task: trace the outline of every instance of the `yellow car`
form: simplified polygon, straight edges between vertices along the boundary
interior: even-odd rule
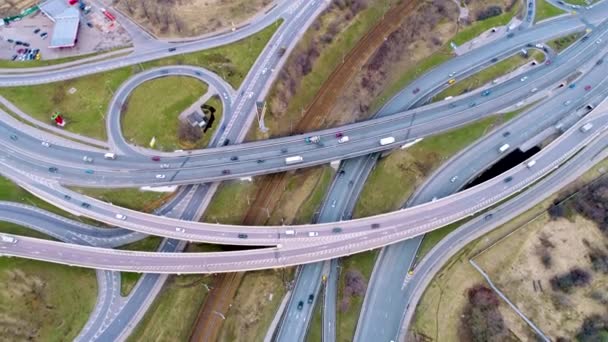
[[[37,53],[35,57],[36,60],[40,60],[41,58],[41,54],[39,53]]]
[[[449,85],[451,85],[455,83],[457,81],[454,79],[450,79],[448,82]]]

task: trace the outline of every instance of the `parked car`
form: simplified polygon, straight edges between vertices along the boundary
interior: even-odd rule
[[[87,24],[86,24],[89,28],[93,28],[93,24],[91,22],[87,22]]]
[[[46,39],[48,35],[48,33],[46,32],[41,33],[40,35],[42,39]]]
[[[41,30],[38,28],[36,28],[33,32],[34,34],[38,34]]]

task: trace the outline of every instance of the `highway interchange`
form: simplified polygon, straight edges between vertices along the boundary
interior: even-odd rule
[[[488,61],[495,56],[505,58],[531,42],[542,42],[571,32],[584,30],[585,26],[576,17],[568,16],[518,32],[512,39],[503,39],[491,49],[479,49],[450,61],[426,74],[404,90],[381,111],[388,117],[320,132],[328,143],[324,148],[304,144],[301,136],[192,152],[183,156],[166,155],[127,145],[120,133],[120,108],[129,93],[144,80],[175,74],[193,76],[211,84],[233,101],[224,101],[228,120],[225,131],[213,141],[240,141],[253,117],[249,113],[254,104],[248,93],[261,94],[270,82],[263,79],[261,70],[270,64],[279,65],[275,51],[281,44],[280,34],[275,35],[269,45],[274,47],[263,53],[243,85],[240,96],[214,75],[202,69],[179,66],[149,70],[132,78],[117,92],[110,107],[108,125],[111,150],[120,153],[117,161],[105,161],[100,150],[93,165],[82,165],[81,157],[84,152],[58,138],[52,155],[40,150],[39,132],[19,132],[18,145],[10,137],[15,127],[2,121],[2,173],[39,196],[73,212],[136,231],[188,240],[233,244],[277,245],[281,247],[213,255],[174,255],[108,250],[18,237],[18,244],[1,247],[2,253],[102,269],[178,273],[228,271],[282,266],[327,259],[381,246],[415,236],[472,214],[515,193],[533,183],[580,150],[587,151],[582,141],[599,150],[606,146],[605,128],[608,121],[602,112],[592,114],[594,129],[584,134],[577,129],[584,123],[576,125],[538,155],[534,175],[523,166],[477,187],[429,204],[377,217],[339,223],[344,232],[338,235],[331,232],[335,224],[296,226],[299,235],[289,239],[276,232],[281,227],[246,227],[200,224],[142,214],[114,207],[69,191],[60,185],[114,186],[190,184],[286,170],[282,148],[302,156],[306,162],[293,167],[302,167],[369,154],[388,148],[376,144],[380,138],[388,135],[396,137],[400,144],[455,127],[511,106],[529,97],[531,88],[546,89],[550,98],[528,113],[534,119],[534,113],[555,112],[555,117],[562,117],[591,103],[597,106],[605,96],[604,72],[599,72],[606,64],[597,65],[607,51],[602,44],[594,44],[596,39],[606,39],[606,24],[595,26],[587,43],[579,43],[555,59],[551,65],[541,65],[528,73],[529,81],[523,82],[516,78],[492,87],[492,97],[482,98],[477,91],[455,99],[406,111],[409,106],[421,104],[444,87],[448,72],[455,72],[461,78],[489,65]],[[55,81],[108,70],[112,63],[98,62],[57,71],[40,71],[29,74],[0,76],[0,83],[5,86]],[[348,198],[354,206],[355,189],[335,183],[329,193],[318,222],[330,222],[349,217],[350,204],[341,201]],[[167,158],[181,176],[160,182],[153,178],[159,166],[150,161],[151,154]],[[306,6],[300,2],[285,10],[294,16],[285,23],[311,20],[318,11],[313,2]],[[556,89],[559,83],[576,70],[586,72],[578,82],[593,84],[593,91],[586,93],[581,87],[574,89]],[[499,157],[500,136],[496,135],[485,150],[489,159],[480,161],[472,170],[479,171]],[[8,205],[0,208],[8,221],[22,223],[30,227],[41,226],[47,218],[43,214],[39,225],[18,216],[18,210]],[[121,58],[122,62],[152,60],[169,54],[165,46],[161,51],[141,53],[139,57]],[[220,45],[212,38],[207,44],[186,43],[178,48],[181,53]],[[586,22],[599,24],[604,12],[597,10],[585,17]],[[337,131],[352,137],[352,143],[340,145],[333,137]],[[443,197],[453,192],[459,183],[430,192]],[[244,162],[251,152],[265,156],[265,163]],[[536,133],[531,129],[528,136],[514,134],[513,146],[517,146]],[[82,180],[84,167],[95,169],[95,178]],[[61,173],[50,177],[47,169],[52,165],[61,165]],[[326,205],[334,199],[341,199],[340,208],[333,210]],[[549,117],[544,124],[537,116],[538,128],[555,123]],[[124,213],[129,219],[123,222],[114,218],[115,213]],[[240,156],[237,168],[227,159],[234,155]],[[500,194],[491,200],[481,195],[487,191]],[[412,87],[419,87],[423,91],[414,99],[411,92]],[[220,175],[226,164],[231,166],[231,175]],[[240,262],[245,255],[257,257],[257,261]],[[84,200],[95,210],[83,210],[80,205]],[[513,179],[507,187],[502,179],[512,174]],[[120,177],[131,170],[139,177]],[[187,228],[187,234],[176,231],[175,226]],[[243,230],[247,231],[247,240],[237,237]],[[561,105],[570,95],[573,101],[567,106]],[[319,232],[319,237],[308,237],[307,232]],[[371,231],[370,226],[379,222],[381,227]],[[222,44],[241,39],[235,37],[224,40]],[[298,26],[294,25],[291,33],[296,35]],[[15,156],[6,151],[17,151],[21,155]],[[349,175],[348,162],[343,167]],[[375,157],[366,163],[373,166]],[[354,165],[352,170],[365,170]],[[62,222],[55,225],[60,231]],[[463,207],[474,204],[474,209]]]

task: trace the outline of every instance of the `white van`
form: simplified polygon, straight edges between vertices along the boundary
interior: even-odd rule
[[[453,98],[453,96],[449,96],[445,98],[443,99],[445,100],[449,100]]]
[[[526,164],[527,168],[531,168],[532,167],[536,164],[536,160],[532,160],[530,161]]]
[[[499,152],[502,153],[503,153],[509,149],[510,147],[510,145],[509,144],[505,144],[503,145],[499,148]]]
[[[109,159],[112,160],[116,159],[116,154],[114,153],[105,153],[104,156],[105,159]]]
[[[385,145],[391,144],[395,142],[395,138],[393,137],[388,137],[380,139],[380,145],[384,146]]]
[[[345,143],[349,141],[349,137],[347,136],[342,136],[338,141],[338,143]]]
[[[286,230],[285,233],[285,235],[295,235],[295,230]]]

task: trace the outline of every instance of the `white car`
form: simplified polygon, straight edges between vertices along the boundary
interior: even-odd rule
[[[267,72],[267,68],[265,68],[262,70],[262,74],[265,74]]]
[[[563,103],[564,106],[568,106],[571,102],[571,100],[568,100]]]
[[[452,72],[448,75],[451,79],[451,77],[455,76],[456,73],[454,72]]]
[[[523,82],[527,80],[528,78],[529,77],[525,76],[521,78],[520,81]]]
[[[534,88],[529,91],[532,93],[534,93],[538,91],[538,88]]]
[[[157,174],[156,177],[156,179],[164,179],[166,176],[167,175],[161,174]]]
[[[166,164],[161,164],[160,167],[162,169],[166,169],[170,168],[170,164],[168,164],[164,163]]]
[[[116,214],[115,217],[118,219],[122,220],[126,220],[127,217],[124,215],[120,214]]]
[[[185,232],[185,230],[186,229],[177,227],[175,228],[176,232],[186,233]]]
[[[309,232],[308,235],[310,237],[314,237],[319,235],[318,232]]]
[[[249,92],[248,94],[248,98],[252,98],[253,96],[253,92]]]
[[[451,178],[450,182],[453,183],[458,179],[458,176],[455,176]]]
[[[46,141],[42,141],[41,144],[42,146],[46,147],[50,147],[50,143]]]
[[[603,41],[601,39],[597,39],[595,43],[598,44],[599,44]]]
[[[227,93],[223,93],[223,96],[225,100],[228,100],[228,94]]]

